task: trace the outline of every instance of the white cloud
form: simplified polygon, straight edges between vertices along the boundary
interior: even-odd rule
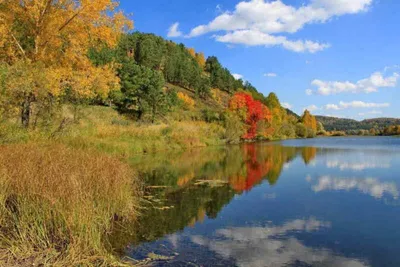
[[[316,52],[325,49],[328,45],[310,41],[290,41],[285,38],[287,37],[276,35],[280,33],[294,33],[300,30],[307,24],[319,23],[323,23],[334,17],[349,14],[355,14],[367,10],[374,0],[340,0],[336,1],[328,0],[311,0],[309,4],[298,7],[287,5],[280,0],[271,1],[263,0],[253,0],[249,1],[243,1],[237,4],[234,11],[228,11],[221,14],[207,24],[200,25],[192,29],[188,37],[193,37],[212,32],[223,32],[222,35],[214,36],[218,41],[223,42],[251,45],[281,45],[287,49],[298,52],[305,52],[303,51]],[[249,41],[246,37],[251,37]]]
[[[354,93],[352,94],[361,93],[367,93],[378,92],[379,88],[384,88],[393,87],[397,86],[399,75],[398,73],[394,73],[390,76],[385,76],[380,72],[375,72],[368,78],[360,80],[356,82],[342,81],[324,81],[317,79],[313,80],[311,84],[318,88],[314,91],[309,89],[305,92],[309,95],[313,94],[324,95],[330,95],[344,93]]]
[[[286,102],[282,103],[281,102],[282,107],[289,109],[292,109],[292,105]]]
[[[340,107],[338,105],[334,104],[327,104],[325,107],[326,110],[340,110]]]
[[[243,79],[243,75],[239,74],[232,74],[232,75],[236,80]]]
[[[358,101],[346,102],[341,101],[340,103],[339,101],[339,105],[333,104],[328,104],[324,106],[324,109],[327,110],[341,110],[353,108],[385,108],[390,107],[390,103],[367,103],[362,101]]]
[[[175,23],[169,28],[167,36],[171,38],[175,37],[179,37],[183,35],[184,34],[180,31],[179,30],[179,23],[177,22]]]
[[[275,73],[267,73],[263,75],[266,77],[277,77],[277,74]]]
[[[308,247],[299,240],[291,236],[292,233],[310,233],[325,229],[331,228],[331,223],[317,220],[314,217],[306,220],[301,219],[290,221],[280,226],[271,225],[264,227],[242,227],[221,229],[216,232],[216,237],[210,238],[199,236],[192,236],[191,241],[196,244],[206,247],[220,255],[226,259],[235,259],[237,265],[241,267],[246,266],[256,267],[269,266],[281,267],[302,264],[309,266],[335,266],[342,267],[347,266],[358,267],[369,266],[359,259],[342,257],[336,254],[328,249]]]
[[[307,110],[311,112],[321,109],[315,105],[311,105],[309,106],[304,108],[303,111]]]
[[[307,52],[314,53],[323,50],[331,46],[328,44],[322,44],[314,42],[307,40],[303,41],[301,40],[293,41],[287,40],[286,36],[277,36],[262,32],[258,30],[238,30],[236,31],[230,32],[223,35],[215,35],[214,38],[219,42],[227,43],[232,44],[244,44],[250,46],[275,46],[280,45],[284,47],[285,49],[296,52]]]

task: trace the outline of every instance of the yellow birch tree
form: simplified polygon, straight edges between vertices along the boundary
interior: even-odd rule
[[[114,47],[117,43],[121,33],[133,27],[133,23],[117,10],[119,3],[113,0],[20,0],[0,0],[0,62],[10,70],[5,73],[4,91],[20,110],[22,125],[29,127],[32,105],[40,101],[41,97],[49,97],[56,99],[63,95],[66,91],[79,98],[106,97],[110,90],[118,89],[119,82],[113,65],[101,67],[95,67],[87,57],[88,49],[102,45]]]

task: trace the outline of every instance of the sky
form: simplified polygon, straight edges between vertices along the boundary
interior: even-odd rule
[[[266,95],[274,91],[284,105],[299,114],[308,108],[313,114],[349,118],[358,120],[380,117],[400,117],[399,99],[400,95],[400,1],[396,0],[227,0],[155,0],[143,1],[121,0],[121,8],[134,22],[136,30],[155,34],[193,48],[199,52],[204,52],[206,56],[217,56],[222,64],[226,67],[237,77],[249,81],[261,92]]]

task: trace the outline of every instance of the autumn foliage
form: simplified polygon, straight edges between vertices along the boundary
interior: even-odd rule
[[[186,107],[190,109],[194,108],[195,104],[195,103],[194,99],[187,95],[187,94],[180,92],[177,93],[178,99],[179,99],[183,102]]]
[[[316,132],[317,130],[317,122],[316,118],[312,115],[311,114],[307,109],[303,114],[302,121],[307,128],[311,129]]]
[[[247,124],[248,128],[247,133],[242,137],[245,139],[254,139],[257,135],[257,125],[260,121],[264,121],[271,122],[272,118],[272,115],[269,109],[259,101],[255,100],[249,93],[239,92],[234,95],[230,101],[229,106],[230,110],[238,114],[241,119]]]
[[[111,47],[116,47],[122,32],[133,27],[133,23],[117,10],[119,2],[111,0],[92,1],[88,0],[72,1],[45,1],[33,0],[31,1],[0,1],[0,64],[6,66],[5,76],[4,93],[13,107],[20,109],[21,121],[26,128],[30,125],[30,118],[34,108],[42,107],[49,102],[53,104],[66,95],[74,99],[81,99],[106,98],[110,92],[119,88],[119,81],[113,64],[100,67],[94,66],[87,56],[89,48],[105,45]],[[41,109],[41,113],[50,111]]]

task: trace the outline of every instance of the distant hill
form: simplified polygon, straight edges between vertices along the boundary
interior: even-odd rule
[[[372,128],[377,128],[381,129],[391,125],[400,125],[400,119],[392,118],[382,118],[368,119],[361,121],[350,119],[332,117],[322,116],[316,116],[317,120],[322,123],[327,131],[331,131],[335,130],[339,131],[360,130],[369,130]]]

